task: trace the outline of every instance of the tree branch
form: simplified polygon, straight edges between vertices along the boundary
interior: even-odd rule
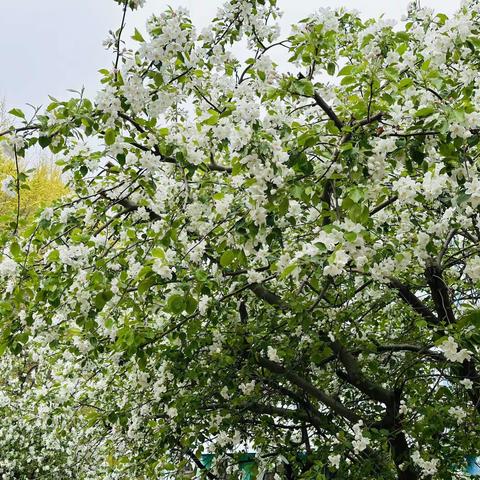
[[[444,321],[448,323],[455,323],[455,316],[453,311],[450,297],[447,286],[443,278],[443,273],[441,268],[436,262],[431,262],[427,267],[425,273],[428,285],[429,285],[436,311],[440,321]]]
[[[325,101],[320,95],[318,92],[314,92],[314,98],[316,103],[327,115],[334,123],[339,130],[342,130],[344,126],[343,122],[338,117],[333,110]]]
[[[187,453],[188,455],[200,470],[204,471],[207,477],[208,478],[212,480],[217,479],[218,477],[212,473],[208,471],[206,467],[201,462],[195,454],[191,449],[187,449]]]
[[[399,294],[403,301],[412,307],[414,311],[420,315],[430,323],[436,324],[438,323],[438,319],[430,309],[410,290],[408,286],[404,284],[397,279],[391,277],[390,282],[390,286],[397,290]]]
[[[315,414],[310,414],[298,409],[297,410],[281,407],[273,406],[257,403],[251,403],[245,406],[245,409],[258,414],[274,415],[290,419],[309,423],[319,430],[331,429],[332,425],[331,421],[325,416],[319,416]]]
[[[117,78],[118,72],[118,66],[121,53],[120,54],[121,36],[125,27],[126,14],[128,7],[128,0],[125,0],[120,28],[118,32],[118,35],[116,47],[116,56],[114,68],[115,70],[115,78]]]
[[[349,409],[335,399],[317,388],[307,380],[293,372],[292,372],[280,364],[263,357],[258,356],[256,359],[258,364],[266,368],[272,373],[281,375],[288,379],[293,384],[312,396],[339,415],[354,423],[358,422],[361,418],[358,414]]]
[[[258,297],[266,302],[271,305],[279,308],[285,311],[288,307],[279,296],[265,288],[264,286],[258,283],[253,284],[249,285],[250,290]]]
[[[395,202],[398,198],[397,196],[392,196],[383,202],[372,209],[369,213],[370,217],[371,216],[377,213]]]
[[[337,355],[346,370],[345,380],[347,381],[364,393],[372,399],[383,403],[386,405],[390,405],[394,399],[394,392],[386,389],[379,385],[367,379],[364,375],[356,358],[338,341],[333,341],[330,345],[335,354]]]
[[[155,146],[153,151],[149,148],[139,143],[134,141],[135,142],[129,142],[133,145],[143,151],[152,153],[159,158],[163,162],[174,164],[178,164],[177,160],[171,157],[168,157],[161,154],[158,146]],[[139,133],[145,133],[146,131],[137,121],[124,113],[120,112],[118,116],[132,124]],[[209,170],[214,171],[225,172],[229,173],[232,171],[231,167],[226,167],[222,165],[219,165],[213,162],[208,163],[210,164],[201,164]]]

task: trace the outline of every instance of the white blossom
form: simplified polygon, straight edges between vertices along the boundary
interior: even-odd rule
[[[439,345],[439,349],[443,352],[448,361],[462,363],[466,360],[468,360],[472,357],[469,351],[465,349],[459,349],[458,345],[453,338],[454,337],[449,336],[443,343]]]

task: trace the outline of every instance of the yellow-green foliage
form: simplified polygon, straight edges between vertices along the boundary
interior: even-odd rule
[[[62,180],[60,170],[54,165],[48,162],[41,162],[29,175],[26,185],[21,189],[20,202],[20,218],[25,221],[34,214],[39,208],[53,203],[53,201],[66,194],[68,190]],[[17,212],[17,196],[12,197],[0,190],[0,216],[10,215]],[[16,173],[15,162],[0,155],[0,182],[9,176],[15,177]],[[25,171],[24,166],[21,166],[21,170]]]

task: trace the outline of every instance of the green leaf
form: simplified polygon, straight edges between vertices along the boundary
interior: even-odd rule
[[[17,242],[13,242],[10,246],[10,251],[12,255],[15,259],[19,258],[21,254],[21,249],[18,243]]]
[[[233,263],[237,256],[237,252],[233,250],[226,250],[221,256],[220,260],[220,264],[222,267],[226,267]]]
[[[174,314],[178,315],[178,314],[182,313],[185,308],[186,304],[185,303],[185,299],[183,295],[175,294],[171,296],[170,296],[167,301],[167,306],[168,310]]]
[[[51,137],[47,136],[40,136],[38,140],[38,142],[42,148],[46,148],[51,142]]]
[[[289,201],[288,197],[285,196],[278,205],[278,212],[280,216],[284,216],[287,212],[289,207]]]
[[[138,289],[137,289],[139,294],[142,295],[148,291],[152,286],[155,282],[155,278],[154,276],[150,276],[145,279],[138,285]]]
[[[341,85],[349,85],[351,84],[356,83],[357,79],[355,76],[346,76],[340,81]]]
[[[469,310],[460,320],[459,323],[461,326],[479,329],[480,329],[480,309]]]
[[[152,249],[152,256],[155,258],[164,259],[165,257],[165,253],[163,248],[159,247],[156,247]]]
[[[462,192],[457,196],[457,200],[456,200],[459,205],[466,202],[467,201],[471,198],[471,195],[464,192]]]
[[[105,144],[109,146],[114,144],[117,135],[117,131],[111,128],[109,128],[105,133]]]
[[[23,111],[17,108],[11,109],[8,113],[14,116],[25,119],[25,115]]]
[[[282,272],[280,276],[283,279],[287,278],[297,267],[297,264],[295,263],[286,267]]]
[[[311,97],[313,97],[314,93],[314,89],[312,83],[307,79],[303,79],[299,80],[295,80],[293,84],[293,86],[295,93],[306,96]]]
[[[350,75],[355,67],[354,65],[346,65],[339,71],[337,75],[340,76]]]
[[[345,232],[344,235],[345,240],[346,240],[349,242],[353,242],[356,240],[357,236],[358,235],[354,232]]]
[[[363,198],[363,194],[361,190],[358,188],[353,188],[349,193],[349,198],[351,198],[355,203],[359,203]]]
[[[416,111],[414,115],[417,118],[423,118],[428,116],[435,112],[435,109],[432,107],[425,107]]]
[[[403,78],[398,84],[398,89],[401,90],[406,88],[412,85],[413,83],[413,79],[411,78]]]
[[[113,297],[113,293],[109,289],[108,291],[104,291],[97,294],[94,299],[94,304],[98,311],[101,311],[104,307],[107,302]]]
[[[48,256],[48,258],[47,258],[49,262],[56,262],[59,260],[60,256],[59,251],[57,250],[52,250]]]
[[[197,307],[198,303],[196,299],[190,295],[187,295],[187,296],[185,300],[185,309],[188,314],[193,314],[195,311]]]
[[[204,123],[208,125],[212,125],[212,126],[217,124],[220,116],[218,112],[214,111],[211,111],[211,116],[202,123]]]
[[[206,281],[208,279],[208,275],[204,270],[200,269],[196,270],[194,275],[197,281],[202,283]]]
[[[131,38],[136,41],[140,42],[144,42],[145,41],[143,37],[140,32],[139,32],[137,28],[135,28],[134,33]]]

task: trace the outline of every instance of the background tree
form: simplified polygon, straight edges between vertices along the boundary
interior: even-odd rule
[[[67,193],[67,189],[61,177],[61,171],[50,161],[44,160],[33,168],[29,169],[22,168],[28,178],[22,189],[20,197],[20,215],[26,222],[42,207],[53,204],[53,202]],[[0,194],[0,216],[6,220],[11,220],[12,215],[16,215],[17,203],[15,188],[15,179],[16,173],[15,162],[12,160],[0,155],[0,180],[4,186],[3,190]]]
[[[15,161],[15,153],[11,148],[7,148],[8,157],[0,148],[0,180],[2,187],[0,193],[0,223],[15,225],[17,220],[23,224],[28,223],[36,212],[41,208],[51,204],[57,199],[65,195],[68,191],[61,177],[61,171],[54,163],[54,159],[44,159],[35,161],[31,159],[22,161],[22,159]],[[0,130],[8,130],[8,121],[9,116],[6,110],[4,101],[0,101]],[[14,108],[13,112],[18,115],[18,110]]]
[[[45,210],[30,229],[17,233],[5,246],[1,263],[2,370],[6,379],[19,358],[28,366],[3,389],[0,465],[11,479],[32,474],[37,478],[141,478],[176,477],[187,462],[194,462],[207,478],[218,478],[220,464],[231,479],[245,449],[256,453],[256,472],[277,471],[284,478],[450,479],[459,476],[465,457],[478,447],[480,399],[479,356],[479,164],[480,86],[478,82],[480,4],[468,0],[453,18],[415,7],[399,29],[382,19],[364,21],[352,12],[323,10],[297,24],[288,38],[279,39],[276,1],[232,0],[223,7],[208,29],[198,35],[184,10],[168,10],[149,20],[147,37],[136,31],[137,51],[121,49],[122,24],[111,44],[115,51],[114,70],[103,70],[103,88],[94,103],[83,96],[53,101],[44,113],[3,135],[17,157],[36,143],[61,155],[73,197],[60,208]],[[288,74],[282,74],[273,61],[276,49],[289,54]],[[244,63],[233,56],[234,44],[246,42],[251,55]],[[199,455],[207,451],[216,454],[216,466],[203,470]],[[123,3],[125,15],[143,1]]]

